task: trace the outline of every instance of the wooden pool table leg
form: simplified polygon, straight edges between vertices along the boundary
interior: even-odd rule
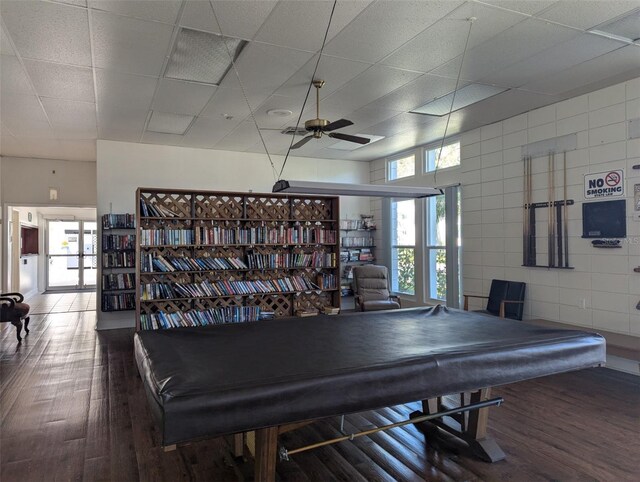
[[[487,428],[489,412],[489,407],[487,407],[469,412],[468,417],[468,425],[464,432],[466,440],[477,455],[488,462],[495,462],[504,459],[505,455],[494,439],[487,435]],[[475,403],[490,399],[491,394],[491,388],[484,388],[470,394],[470,403]]]
[[[255,482],[274,482],[275,478],[277,457],[278,426],[261,429],[255,431],[255,465],[254,472]]]

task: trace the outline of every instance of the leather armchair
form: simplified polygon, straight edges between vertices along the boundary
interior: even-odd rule
[[[400,301],[398,297],[390,294],[389,285],[389,280],[387,267],[376,265],[365,265],[353,267],[354,283],[354,292],[356,309],[360,311],[373,311],[395,309],[400,309]]]

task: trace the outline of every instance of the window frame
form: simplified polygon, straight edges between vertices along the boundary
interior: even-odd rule
[[[417,248],[418,244],[418,227],[415,220],[419,210],[419,203],[414,199],[393,198],[389,200],[389,217],[391,221],[389,232],[389,265],[390,287],[390,292],[405,298],[415,299],[418,294],[418,286],[417,281],[418,275],[416,257],[418,252]],[[398,244],[394,243],[394,232],[397,228],[397,223],[394,217],[394,204],[408,201],[413,201],[414,205],[414,241],[413,245],[407,244]],[[413,272],[413,284],[414,286],[413,293],[394,289],[394,284],[396,284],[395,273],[397,270],[394,264],[394,249],[412,249],[414,253]]]
[[[459,161],[457,165],[446,167],[440,167],[436,169],[429,170],[428,167],[429,162],[428,157],[429,152],[440,148],[441,144],[443,149],[450,145],[458,143],[460,146],[459,150],[461,151],[461,136],[455,136],[453,137],[447,138],[443,145],[442,141],[431,143],[421,147],[421,170],[424,175],[432,174],[437,171],[439,172],[445,170],[452,170],[460,168],[461,164],[461,154],[459,157]]]
[[[418,158],[418,154],[414,148],[413,150],[400,153],[386,159],[385,168],[385,182],[390,183],[414,178],[418,175],[419,171],[416,167],[417,160]],[[393,163],[410,157],[413,157],[413,161],[414,167],[412,175],[405,176],[392,179],[390,178],[391,170],[392,172],[391,165]]]

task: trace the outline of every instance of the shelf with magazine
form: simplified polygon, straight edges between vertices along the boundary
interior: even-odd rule
[[[136,256],[139,261],[136,273],[136,311],[137,329],[154,329],[228,322],[254,321],[274,317],[293,316],[298,312],[320,311],[340,306],[339,288],[338,197],[304,197],[273,194],[197,191],[140,188],[137,192],[138,213]]]
[[[109,213],[102,216],[101,223],[102,232],[101,241],[101,308],[102,312],[123,311],[130,311],[135,309],[135,250],[136,246],[135,231],[135,215],[126,213],[120,214]]]
[[[346,297],[353,296],[353,267],[368,264],[373,264],[375,261],[375,240],[374,238],[376,227],[371,216],[361,214],[360,219],[342,219],[340,222],[340,259],[341,265],[340,278],[341,296]]]

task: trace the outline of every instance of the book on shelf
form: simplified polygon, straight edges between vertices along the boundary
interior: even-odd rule
[[[295,315],[298,317],[306,317],[317,316],[318,314],[318,310],[313,309],[303,310],[300,309],[295,311]]]
[[[170,209],[166,206],[158,203],[148,202],[140,198],[140,211],[142,216],[147,217],[178,217],[179,215],[175,212]]]
[[[240,306],[236,307],[228,307],[212,308],[204,310],[190,310],[182,312],[168,312],[160,311],[153,313],[144,313],[140,314],[141,328],[145,330],[162,329],[196,326],[203,326],[215,324],[238,323],[260,320],[261,312],[260,307]]]
[[[135,235],[103,234],[102,239],[102,249],[117,250],[130,250],[135,249],[135,243],[136,239]]]
[[[106,214],[102,216],[102,225],[103,229],[133,229],[136,227],[135,222],[135,215],[131,214]]]

